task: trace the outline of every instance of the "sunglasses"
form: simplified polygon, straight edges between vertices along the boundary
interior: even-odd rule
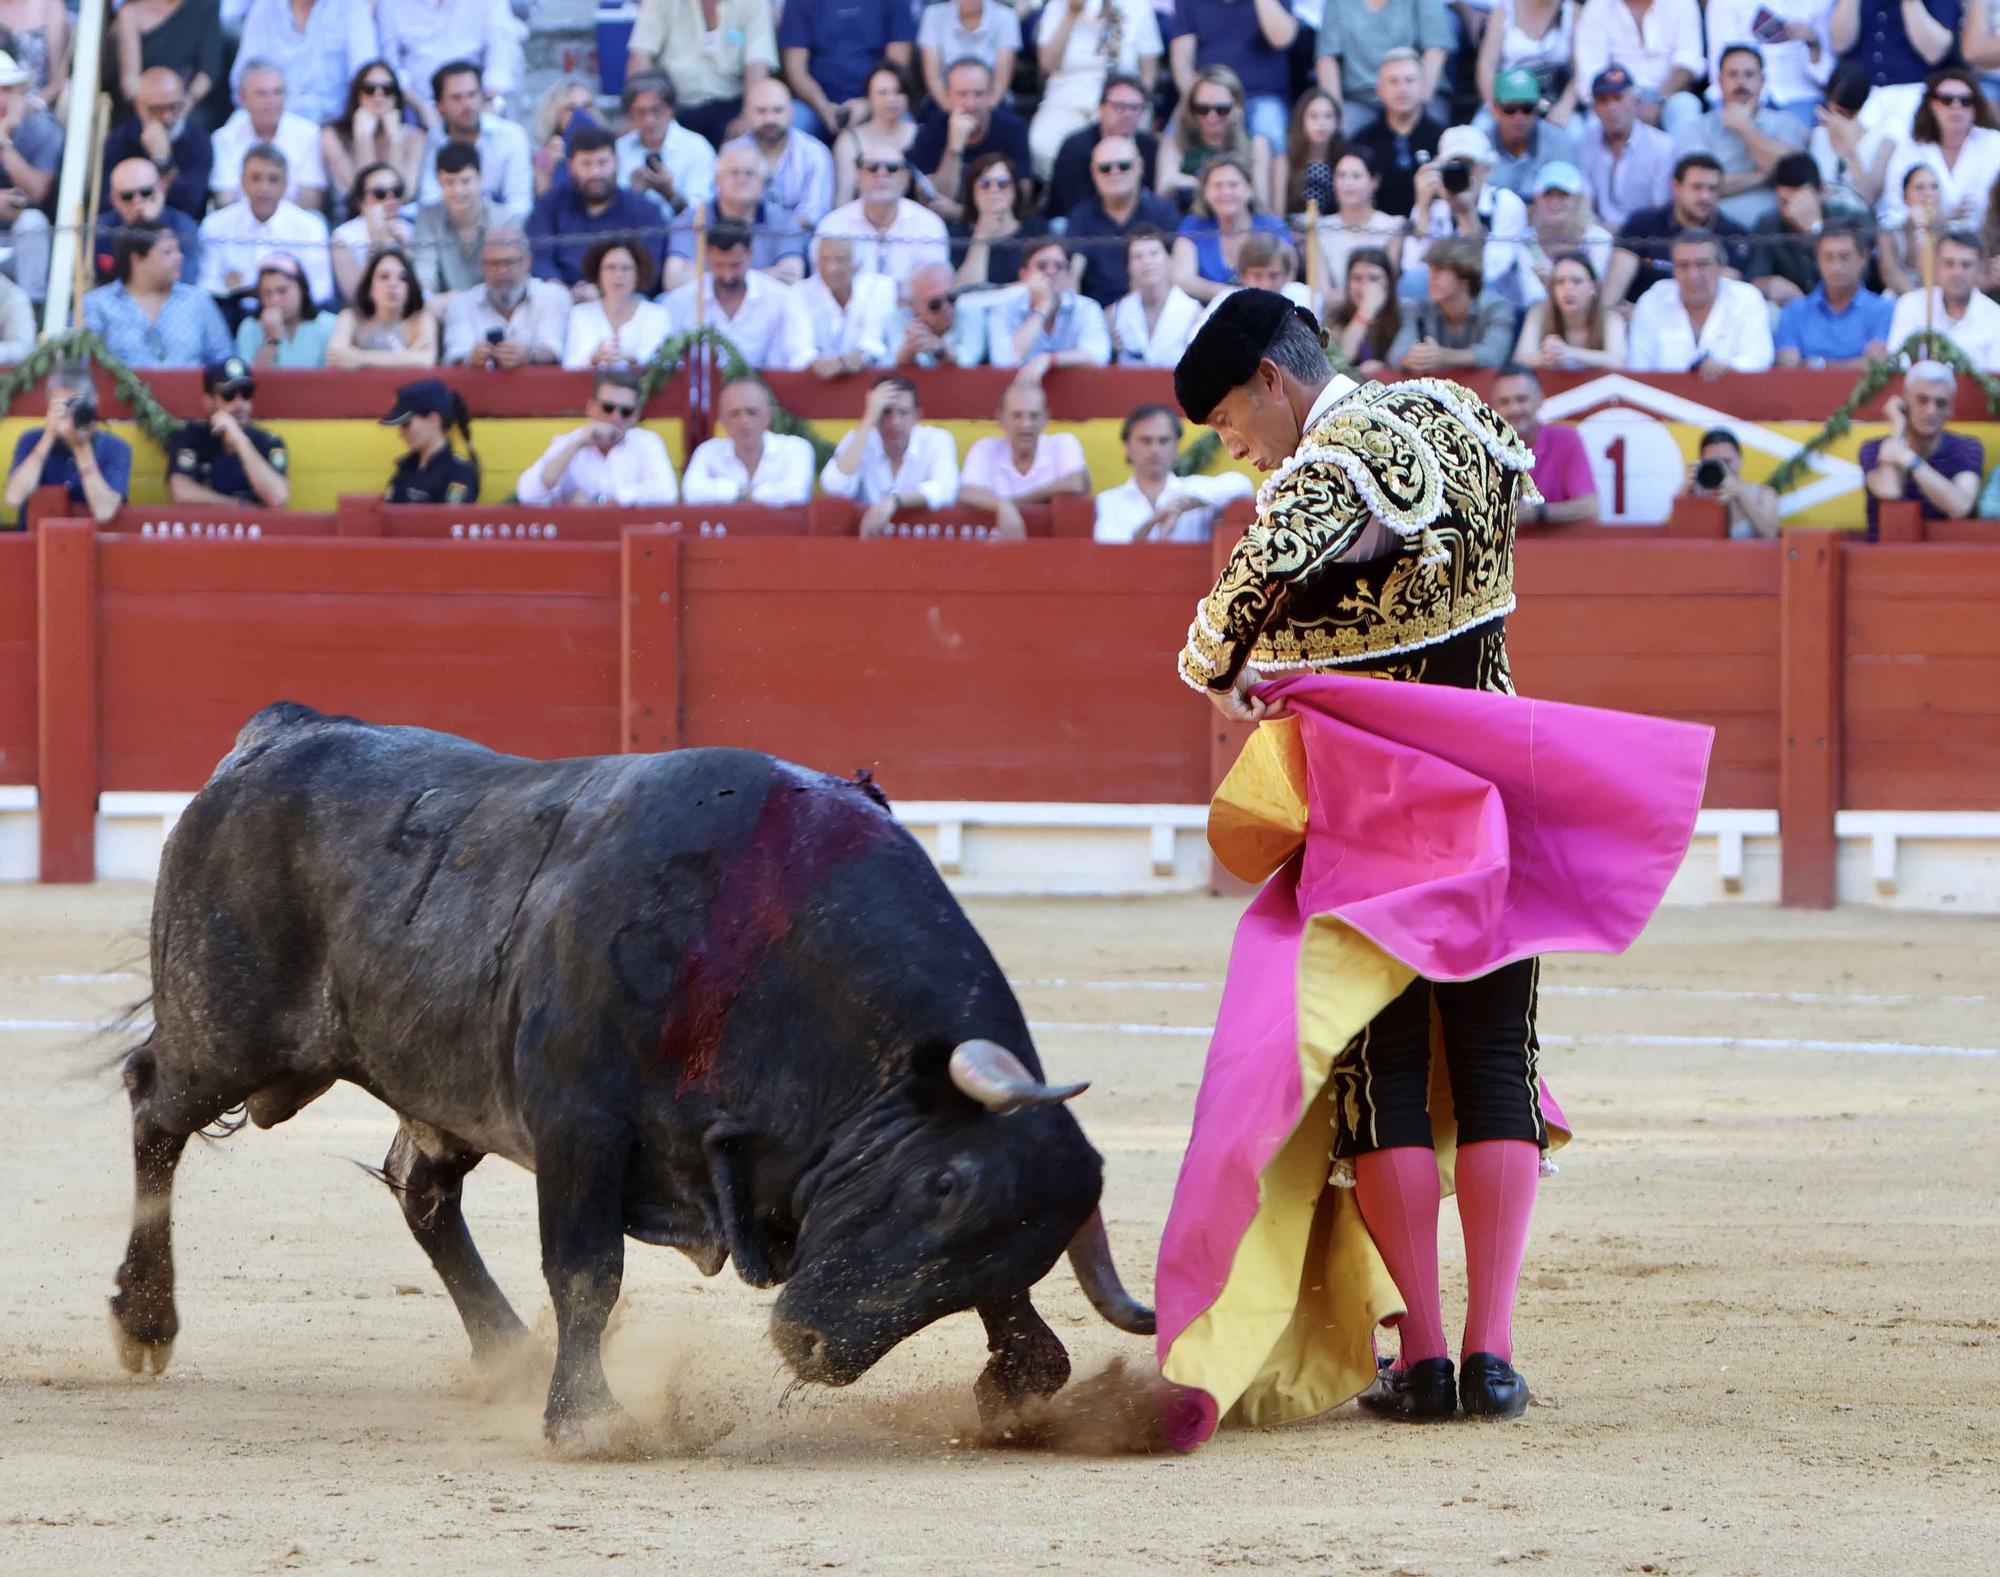
[[[1975,103],[1975,98],[1968,94],[1956,94],[1934,93],[1932,97],[1934,103],[1945,106],[1961,108],[1971,108]]]
[[[397,96],[398,86],[394,81],[375,80],[361,83],[360,92],[362,96]]]
[[[217,396],[224,399],[247,398],[254,397],[256,385],[247,381],[218,387],[214,392]]]
[[[867,160],[861,162],[860,168],[866,172],[879,174],[900,173],[908,166],[901,160]]]
[[[157,185],[121,192],[114,192],[114,201],[125,202],[148,200],[156,196],[158,192]]]
[[[990,174],[981,177],[975,184],[979,189],[1001,189],[1010,188],[1015,184],[1011,176]]]
[[[601,400],[597,403],[607,415],[617,418],[630,419],[638,415],[639,406]]]
[[[1135,161],[1129,160],[1118,160],[1099,163],[1094,164],[1095,172],[1103,174],[1131,172],[1135,167]]]
[[[1197,103],[1192,105],[1193,114],[1201,118],[1227,117],[1235,108],[1233,101],[1218,104],[1212,102],[1207,104]]]
[[[1531,115],[1535,113],[1538,106],[1534,104],[1509,103],[1497,106],[1497,110],[1500,115]]]
[[[931,297],[923,303],[925,310],[934,313],[940,311],[949,304],[950,298],[945,296]]]
[[[400,200],[404,197],[404,187],[398,186],[372,186],[365,189],[365,195],[368,199],[379,200],[391,199]]]

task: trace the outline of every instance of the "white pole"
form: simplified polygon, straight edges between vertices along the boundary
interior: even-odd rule
[[[80,258],[88,259],[90,242],[83,234],[91,186],[97,180],[101,151],[96,142],[98,95],[107,0],[81,0],[70,72],[71,86],[43,329],[45,336],[66,332],[76,305],[74,294]]]

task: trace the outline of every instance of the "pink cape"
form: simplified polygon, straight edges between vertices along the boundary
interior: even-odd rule
[[[1271,682],[1256,693],[1294,712],[1304,770],[1303,845],[1262,832],[1246,855],[1242,827],[1270,820],[1272,773],[1253,770],[1231,804],[1237,773],[1219,794],[1209,831],[1219,857],[1240,875],[1258,876],[1283,861],[1241,921],[1156,1273],[1159,1362],[1184,1387],[1170,1428],[1184,1450],[1209,1437],[1222,1414],[1270,1376],[1244,1379],[1244,1347],[1253,1368],[1273,1336],[1270,1288],[1287,1297],[1268,1250],[1244,1240],[1291,1206],[1270,1197],[1282,1168],[1273,1164],[1321,1092],[1304,1087],[1300,1006],[1302,937],[1315,916],[1331,917],[1407,969],[1430,979],[1467,979],[1546,951],[1621,952],[1637,937],[1661,900],[1693,837],[1713,730],[1685,723],[1464,689],[1319,674]],[[1265,1279],[1259,1320],[1217,1329],[1230,1277]],[[1306,1404],[1293,1397],[1244,1408],[1258,1422],[1299,1415],[1333,1405],[1323,1384]],[[1286,1315],[1292,1330],[1278,1342],[1310,1345],[1315,1322]],[[1307,1213],[1321,1213],[1316,1172],[1286,1174],[1308,1179]],[[1275,1366],[1293,1376],[1313,1360],[1292,1355]],[[1323,1221],[1312,1240],[1317,1251],[1327,1240]]]

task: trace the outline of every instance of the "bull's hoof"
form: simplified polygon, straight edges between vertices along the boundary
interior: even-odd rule
[[[558,1456],[571,1461],[595,1460],[632,1454],[638,1443],[638,1430],[624,1409],[614,1408],[584,1416],[569,1416],[545,1421],[544,1434]]]
[[[1049,1333],[1045,1342],[1029,1339],[993,1353],[975,1383],[974,1394],[982,1422],[990,1423],[1018,1409],[1028,1400],[1053,1396],[1067,1383],[1071,1372],[1070,1361],[1060,1342]]]
[[[170,1361],[175,1339],[175,1335],[154,1336],[140,1335],[128,1330],[120,1316],[114,1298],[109,1320],[110,1330],[119,1361],[127,1371],[136,1375],[159,1375],[164,1373]]]

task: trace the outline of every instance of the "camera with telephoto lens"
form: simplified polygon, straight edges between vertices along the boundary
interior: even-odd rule
[[[1454,196],[1463,194],[1469,190],[1472,182],[1472,167],[1466,160],[1454,159],[1442,164],[1439,169],[1439,181],[1445,191]]]
[[[93,393],[83,393],[74,397],[68,404],[68,413],[71,424],[78,431],[94,426],[99,414]]]
[[[1704,491],[1711,492],[1718,491],[1726,480],[1727,472],[1725,465],[1721,461],[1713,459],[1703,459],[1697,466],[1695,472],[1695,481],[1697,486]]]

